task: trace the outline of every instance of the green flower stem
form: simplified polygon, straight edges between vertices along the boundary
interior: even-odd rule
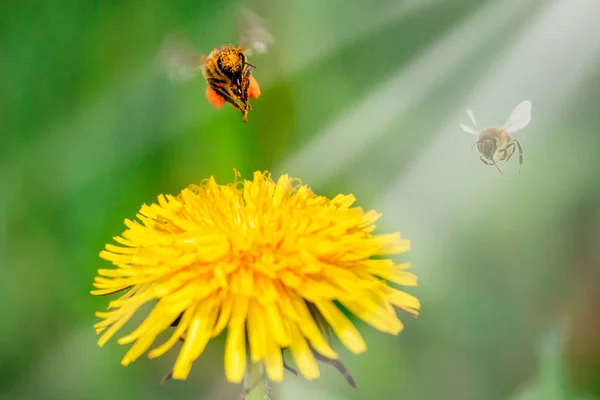
[[[245,400],[269,400],[271,399],[269,391],[269,382],[263,366],[260,362],[255,364],[248,362],[243,386],[245,392],[247,392]]]

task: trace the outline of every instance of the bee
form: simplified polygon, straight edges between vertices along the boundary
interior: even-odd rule
[[[468,109],[467,113],[473,124],[474,128],[460,124],[463,131],[474,135],[478,135],[478,140],[472,147],[476,146],[481,155],[480,159],[485,165],[495,166],[502,175],[504,174],[498,163],[502,161],[502,166],[509,161],[517,148],[519,155],[519,173],[523,164],[524,155],[522,146],[518,140],[514,140],[510,135],[526,127],[531,122],[531,113],[532,105],[530,100],[520,102],[514,109],[507,120],[500,129],[491,127],[480,130],[478,126],[477,121],[472,110]]]
[[[265,53],[269,43],[273,42],[273,38],[264,27],[260,18],[250,11],[244,8],[239,8],[237,15],[238,37],[238,45],[226,44],[214,49],[207,56],[199,52],[185,38],[176,32],[167,35],[157,54],[156,61],[159,69],[173,81],[186,82],[194,78],[201,72],[207,83],[206,94],[207,99],[214,107],[221,108],[226,102],[242,113],[243,122],[247,122],[248,113],[252,108],[249,102],[250,98],[258,99],[261,93],[259,84],[252,74],[255,66],[247,61],[247,57],[255,53]]]

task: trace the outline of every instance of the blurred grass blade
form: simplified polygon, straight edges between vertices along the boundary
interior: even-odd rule
[[[537,376],[528,384],[508,399],[513,400],[584,400],[584,398],[575,396],[569,393],[569,389],[566,382],[565,373],[565,365],[562,353],[562,347],[565,335],[565,330],[564,326],[557,325],[548,330],[542,340],[540,346],[538,368]]]

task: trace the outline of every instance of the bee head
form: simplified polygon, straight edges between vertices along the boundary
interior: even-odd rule
[[[492,160],[493,157],[497,149],[498,145],[497,140],[491,137],[486,137],[488,138],[483,138],[476,143],[479,152],[487,159]]]
[[[229,78],[233,79],[241,75],[245,64],[245,57],[243,53],[232,49],[228,51],[222,51],[219,55],[217,62],[219,67]]]
[[[255,66],[247,62],[245,56],[241,50],[233,48],[222,50],[217,59],[218,68],[231,79],[235,79],[240,77],[246,66],[254,67]]]

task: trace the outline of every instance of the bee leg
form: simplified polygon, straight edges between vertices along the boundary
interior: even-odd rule
[[[485,165],[490,165],[488,166],[494,165],[494,162],[491,161],[487,159],[483,156],[481,156],[480,159]]]
[[[514,142],[517,146],[519,154],[519,174],[523,164],[524,158],[524,154],[523,149],[519,141],[517,140],[513,140],[513,144]]]
[[[486,159],[482,156],[481,155],[480,159],[484,164],[488,165],[492,166],[491,165],[495,166],[498,171],[503,175],[504,175],[503,171],[500,168],[496,162],[492,160],[492,161]]]
[[[498,161],[505,161],[505,160],[507,156],[507,148],[500,150],[498,150]]]
[[[504,174],[502,170],[500,168],[496,162],[493,162],[493,164],[496,168],[501,174],[502,175],[504,176]]]
[[[243,115],[243,121],[246,122],[247,122],[247,116],[250,110],[252,110],[252,108],[247,98],[242,101],[244,101],[243,105],[243,109],[239,109],[242,111]]]
[[[502,158],[503,162],[503,166],[510,160],[514,153],[515,149],[515,145],[512,141],[506,148],[502,150],[504,152],[504,156]]]
[[[230,104],[236,109],[241,112],[242,112],[243,116],[244,122],[247,122],[247,113],[238,103],[235,99],[237,98],[233,94],[230,89],[222,87],[223,86],[218,85],[213,82],[208,82],[211,83],[211,87],[217,96],[221,97],[224,101]],[[207,96],[208,94],[208,88],[207,90]],[[217,106],[214,103],[212,104]]]
[[[229,102],[233,107],[242,113],[243,122],[247,122],[248,120],[248,116],[247,118],[248,113],[248,109],[243,104],[241,105],[236,101],[233,100]]]
[[[501,161],[503,167],[506,161],[506,154],[507,154],[505,149],[503,149],[497,151],[496,162],[500,163]]]

